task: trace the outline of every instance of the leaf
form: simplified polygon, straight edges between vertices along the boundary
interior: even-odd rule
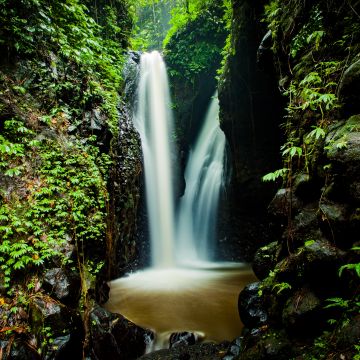
[[[273,172],[267,174],[262,177],[262,181],[266,182],[271,181],[275,181],[277,178],[282,177],[290,170],[286,168],[282,168],[284,169],[279,169]]]
[[[339,276],[341,276],[344,270],[354,270],[359,278],[360,276],[360,263],[354,263],[350,264],[347,264],[340,267],[339,272]]]
[[[315,138],[315,140],[319,140],[320,138],[324,138],[326,135],[325,131],[323,129],[319,127],[315,127],[309,134],[307,134],[306,138],[308,139]]]

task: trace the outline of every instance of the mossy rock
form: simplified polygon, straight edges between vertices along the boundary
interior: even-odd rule
[[[330,160],[335,161],[342,163],[347,163],[360,160],[360,115],[354,115],[347,120],[344,124],[335,130],[329,133],[325,141],[325,149],[327,156]]]

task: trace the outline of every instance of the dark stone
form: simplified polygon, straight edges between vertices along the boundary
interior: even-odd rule
[[[338,269],[344,260],[345,253],[326,241],[320,240],[310,240],[302,247],[297,250],[297,252],[289,256],[278,263],[275,268],[277,282],[286,282],[292,285],[302,286],[304,284],[309,283],[316,289],[317,293],[324,296],[331,295],[339,285]]]
[[[342,77],[339,84],[338,96],[340,101],[344,103],[344,110],[349,114],[355,114],[360,112],[360,61],[359,59],[347,68]]]
[[[273,270],[277,262],[279,261],[281,249],[281,245],[276,242],[273,242],[261,248],[256,252],[253,263],[252,267],[255,274],[260,280],[264,279],[268,276],[270,271]]]
[[[268,210],[271,215],[275,217],[287,220],[289,213],[296,213],[300,209],[303,204],[290,188],[280,188],[277,192],[269,205]]]
[[[288,339],[287,334],[277,331],[267,331],[256,344],[243,352],[240,355],[237,359],[240,360],[287,360],[292,358],[291,345],[290,341]]]
[[[41,358],[37,351],[26,342],[21,339],[7,340],[0,340],[0,352],[1,360],[40,360]]]
[[[91,341],[94,354],[96,359],[112,359],[121,358],[129,360],[135,359],[144,354],[148,344],[154,337],[153,333],[149,330],[137,326],[120,315],[111,313],[97,305],[91,310],[89,317],[89,325],[91,336]]]
[[[75,358],[80,358],[82,353],[83,328],[81,318],[79,314],[49,297],[35,297],[30,304],[30,315],[32,328],[37,338],[39,344],[44,343],[43,354],[43,359],[61,359],[69,355],[69,354]],[[52,338],[53,344],[48,340]],[[44,332],[44,329],[50,330]]]
[[[329,160],[333,163],[332,173],[339,175],[341,180],[348,180],[344,183],[359,181],[360,167],[360,115],[354,115],[347,120],[344,124],[328,134],[326,138],[325,145],[326,153]],[[343,177],[347,177],[347,179],[343,179]]]
[[[358,345],[360,341],[360,315],[357,315],[350,319],[350,320],[345,326],[341,327],[337,330],[335,338],[336,340],[336,348],[341,349],[345,349],[355,346],[353,345]]]
[[[218,360],[223,359],[225,353],[230,343],[213,344],[215,343],[200,343],[185,347],[177,347],[170,349],[165,349],[153,352],[142,356],[137,360]]]
[[[191,332],[179,332],[177,333],[173,333],[170,335],[169,342],[169,348],[172,348],[182,346],[194,345],[197,341],[203,337],[197,333]]]
[[[302,202],[306,203],[310,203],[318,200],[320,193],[320,188],[321,186],[316,179],[310,177],[310,175],[305,173],[300,173],[295,176],[293,183],[293,189],[296,199],[301,199]],[[296,210],[296,204],[295,207]]]
[[[80,279],[79,275],[73,272],[70,273],[66,272],[64,268],[55,268],[47,271],[44,276],[44,280],[43,285],[44,289],[48,291],[51,295],[65,304],[76,304],[80,296]]]
[[[70,358],[77,359],[81,358],[81,344],[77,344],[74,352],[75,340],[73,335],[68,334],[66,335],[53,338],[51,344],[48,343],[46,353],[43,358],[46,360],[59,360],[72,359]],[[75,341],[82,341],[79,338]]]
[[[323,236],[319,228],[318,209],[318,203],[313,203],[307,205],[299,210],[298,214],[292,219],[283,235],[283,240],[287,241],[288,250],[293,251],[297,248],[303,245],[306,241],[314,239],[322,239]]]
[[[331,239],[338,247],[342,248],[346,248],[350,247],[353,242],[358,238],[358,233],[353,232],[350,226],[350,209],[348,204],[338,203],[327,201],[326,200],[319,205],[320,210],[319,215],[319,221],[321,229],[327,238]]]
[[[224,355],[223,360],[234,360],[240,353],[242,349],[243,345],[243,337],[238,337],[231,342],[225,356]]]
[[[288,331],[297,335],[305,337],[311,335],[321,332],[323,323],[322,320],[322,309],[321,302],[317,296],[313,292],[306,288],[304,288],[294,293],[292,297],[287,302],[284,308],[282,316],[284,326],[286,327]]]
[[[251,328],[256,328],[261,326],[267,323],[268,319],[268,315],[264,307],[263,300],[259,294],[260,286],[260,282],[256,282],[246,286],[241,292],[239,296],[238,303],[238,309],[240,317],[245,326]]]

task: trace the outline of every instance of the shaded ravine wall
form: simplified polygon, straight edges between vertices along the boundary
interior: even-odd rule
[[[280,143],[279,124],[281,120],[281,101],[279,92],[277,88],[276,78],[270,48],[266,48],[268,40],[262,41],[267,31],[263,23],[259,22],[264,10],[263,5],[258,2],[243,0],[234,0],[233,5],[233,18],[231,32],[231,54],[229,54],[219,82],[220,124],[228,140],[230,154],[228,160],[231,167],[230,182],[224,195],[223,206],[220,212],[220,234],[219,253],[226,257],[233,255],[235,260],[244,260],[251,261],[257,247],[269,241],[269,234],[266,214],[268,205],[274,192],[274,185],[264,184],[261,179],[263,175],[279,167],[280,161],[279,151]]]

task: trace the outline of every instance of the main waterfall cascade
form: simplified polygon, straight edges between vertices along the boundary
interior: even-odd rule
[[[170,109],[170,98],[168,80],[165,65],[159,52],[146,53],[141,56],[140,73],[137,108],[134,118],[134,124],[140,134],[144,160],[147,206],[150,230],[152,267],[171,267],[175,266],[174,257],[175,222],[174,217],[174,198],[171,174],[171,167],[170,156],[172,152],[170,138],[172,131],[172,115]]]
[[[218,126],[219,107],[217,97],[213,98],[195,146],[191,149],[188,163],[185,172],[185,178],[186,186],[185,193],[180,202],[176,219],[175,214],[173,183],[171,170],[170,156],[172,152],[171,141],[173,122],[170,106],[169,88],[165,65],[159,53],[155,52],[142,54],[140,66],[140,75],[137,106],[134,118],[135,125],[140,134],[144,158],[145,176],[147,205],[150,229],[152,262],[152,267],[171,267],[191,263],[195,265],[201,261],[210,261],[215,237],[218,199],[222,182],[225,141],[225,136]]]
[[[217,206],[223,177],[225,137],[218,125],[218,116],[219,110],[218,99],[214,97],[195,145],[191,150],[185,172],[186,190],[176,207],[173,186],[171,159],[174,153],[171,147],[172,123],[168,82],[164,63],[158,51],[141,55],[137,105],[134,117],[134,124],[140,134],[144,158],[146,194],[151,242],[152,262],[150,269],[140,271],[110,282],[109,300],[105,306],[111,312],[120,313],[137,324],[154,330],[156,334],[155,341],[147,351],[168,347],[170,334],[174,332],[189,331],[197,333],[201,339],[216,341],[231,340],[240,335],[242,326],[238,316],[237,304],[239,291],[248,283],[255,280],[253,273],[245,264],[210,263],[216,226]]]

